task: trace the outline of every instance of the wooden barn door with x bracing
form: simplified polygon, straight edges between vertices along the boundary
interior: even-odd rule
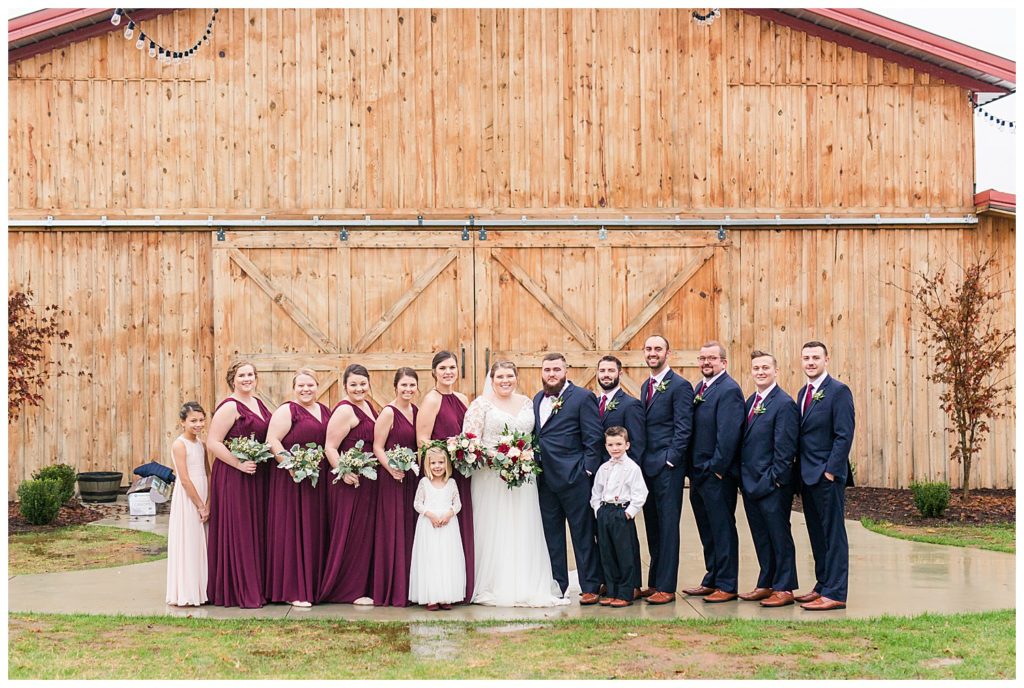
[[[695,362],[700,345],[709,338],[728,339],[721,330],[716,255],[729,245],[717,239],[715,231],[669,230],[608,230],[604,239],[597,229],[489,231],[486,241],[477,241],[475,251],[477,304],[476,309],[477,368],[483,370],[496,360],[512,360],[519,369],[519,391],[531,395],[541,388],[539,368],[546,352],[557,351],[566,355],[569,379],[579,386],[596,388],[595,372],[598,360],[607,353],[617,356],[623,363],[622,387],[635,396],[649,371],[642,352],[646,337],[663,333],[674,349],[669,361],[674,369],[692,382],[700,376]]]
[[[272,408],[290,398],[292,373],[300,366],[308,366],[318,372],[320,400],[330,407],[342,397],[341,375],[347,365],[356,361],[370,369],[373,398],[378,407],[393,399],[393,372],[402,364],[418,370],[422,390],[431,388],[430,364],[434,351],[450,349],[471,360],[474,328],[472,241],[462,241],[460,232],[378,231],[352,230],[343,241],[338,231],[304,231],[227,231],[222,241],[213,233],[215,376],[219,400],[228,392],[224,378],[228,366],[236,357],[253,361],[259,376],[259,393]],[[464,369],[458,388],[470,394],[475,393],[473,371]]]

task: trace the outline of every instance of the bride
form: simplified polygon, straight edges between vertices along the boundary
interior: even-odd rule
[[[475,556],[475,590],[472,602],[488,606],[543,607],[569,604],[570,600],[561,596],[559,587],[554,580],[544,534],[536,483],[527,483],[510,490],[494,470],[482,469],[474,473],[471,485]],[[521,432],[533,432],[534,416],[531,399],[516,393],[517,373],[514,363],[503,361],[492,366],[484,393],[470,404],[465,417],[463,431],[476,434],[486,448],[493,449],[505,426]]]

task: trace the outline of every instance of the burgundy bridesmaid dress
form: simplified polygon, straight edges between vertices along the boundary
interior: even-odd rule
[[[465,603],[470,603],[474,588],[474,549],[472,503],[470,488],[471,478],[464,477],[459,471],[453,470],[453,477],[459,492],[462,508],[457,517],[461,535],[466,564],[466,594]],[[453,392],[452,394],[442,394],[441,404],[435,420],[431,436],[432,440],[446,440],[462,433],[463,423],[467,408]]]
[[[404,480],[400,482],[394,479],[386,469],[378,467],[378,497],[373,542],[374,540],[372,587],[372,595],[375,606],[408,606],[408,588],[414,530],[409,528],[410,518],[408,511],[412,510],[412,498],[419,479],[411,470],[406,472]],[[413,405],[413,419],[411,423],[397,408],[391,405],[394,415],[393,426],[385,442],[386,450],[400,445],[416,451],[415,419],[419,409]]]
[[[325,544],[324,491],[322,486],[328,475],[329,463],[324,459],[321,463],[317,488],[313,487],[308,478],[296,484],[289,472],[275,464],[271,472],[267,522],[267,573],[265,585],[266,597],[270,602],[315,601],[323,565]],[[330,413],[325,405],[317,403],[320,419],[296,402],[288,401],[292,424],[290,430],[282,440],[283,447],[289,451],[295,443],[304,446],[311,442],[323,447]]]
[[[332,485],[335,475],[328,473],[321,477],[327,494],[326,510],[328,546],[317,602],[351,603],[359,597],[372,597],[373,534],[379,482],[384,472],[378,468],[378,480],[361,479],[358,489],[341,480]],[[363,441],[363,452],[372,453],[375,418],[367,414],[359,407],[346,400],[339,403],[334,410],[343,405],[352,406],[359,422],[341,442],[339,452],[343,453],[354,447],[359,440]]]
[[[266,487],[266,470],[261,474],[261,466],[251,475],[242,472],[220,460],[214,460],[210,483],[210,514],[207,539],[208,557],[208,575],[207,596],[211,604],[226,607],[257,608],[264,606]],[[244,403],[229,397],[218,404],[217,408],[227,403],[234,402],[239,416],[224,438],[225,445],[233,438],[254,436],[259,442],[265,442],[271,414],[262,401],[256,399],[260,414],[253,413]]]

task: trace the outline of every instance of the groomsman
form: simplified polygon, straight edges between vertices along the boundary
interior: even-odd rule
[[[644,407],[640,401],[620,388],[621,362],[616,356],[606,355],[598,362],[597,379],[600,390],[596,395],[600,420],[604,431],[617,426],[626,427],[629,440],[629,457],[642,467],[646,444],[646,431]],[[637,546],[633,560],[635,598],[639,593],[642,583],[642,577],[639,548]],[[607,449],[602,448],[602,464],[610,458]],[[600,539],[597,544],[599,553],[602,546]]]
[[[727,372],[727,356],[725,348],[719,342],[711,341],[700,348],[698,360],[703,377],[696,390],[693,415],[693,430],[690,448],[690,500],[703,548],[706,572],[701,585],[683,590],[687,595],[704,596],[704,603],[718,603],[736,600],[738,591],[738,537],[735,522],[735,511],[739,476],[739,450],[745,416],[742,390]]]
[[[805,610],[824,611],[846,608],[848,580],[848,543],[844,520],[845,500],[845,487],[853,484],[849,460],[855,425],[854,405],[850,388],[827,373],[829,359],[826,345],[818,341],[804,343],[801,352],[802,366],[808,380],[797,396],[801,417],[798,451],[802,484],[803,508],[815,563],[816,584],[811,592],[794,598]]]
[[[550,352],[543,358],[541,370],[543,389],[533,400],[535,431],[539,446],[542,472],[538,478],[538,492],[543,526],[554,578],[564,594],[569,585],[565,529],[568,520],[582,593],[580,603],[584,605],[597,604],[600,584],[600,563],[595,542],[595,518],[590,506],[591,480],[601,462],[603,438],[595,397],[587,390],[574,385],[566,379],[567,367],[564,355]]]
[[[746,419],[741,451],[741,490],[746,514],[760,568],[755,590],[739,595],[740,599],[759,602],[766,607],[779,607],[794,604],[793,591],[797,586],[795,552],[790,520],[793,497],[798,478],[795,465],[800,412],[792,398],[777,385],[778,370],[775,356],[756,349],[751,355],[751,369],[756,391],[746,401]]]
[[[644,347],[645,359],[652,373],[641,389],[641,401],[644,405],[647,444],[642,461],[642,468],[650,495],[644,506],[644,519],[651,562],[648,577],[648,587],[641,592],[649,604],[664,604],[675,601],[679,555],[679,526],[682,504],[682,496],[692,424],[693,389],[689,382],[671,370],[667,363],[670,348],[667,339],[659,334],[647,338]]]
[[[641,402],[621,389],[620,384],[622,363],[616,356],[606,355],[598,362],[597,379],[600,390],[596,395],[599,415],[603,431],[616,426],[625,427],[628,433],[630,446],[628,455],[641,466],[646,448],[646,433],[644,407]],[[609,459],[608,450],[602,448],[602,463]]]

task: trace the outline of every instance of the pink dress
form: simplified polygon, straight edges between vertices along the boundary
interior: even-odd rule
[[[198,510],[180,481],[173,491],[169,521],[166,587],[166,604],[182,606],[198,606],[208,601],[207,582],[208,577],[206,525],[202,521]],[[206,449],[200,441],[189,441],[183,436],[179,436],[186,449],[186,472],[204,504],[209,497],[209,487],[206,472]],[[174,469],[179,476],[185,471],[174,461]]]

